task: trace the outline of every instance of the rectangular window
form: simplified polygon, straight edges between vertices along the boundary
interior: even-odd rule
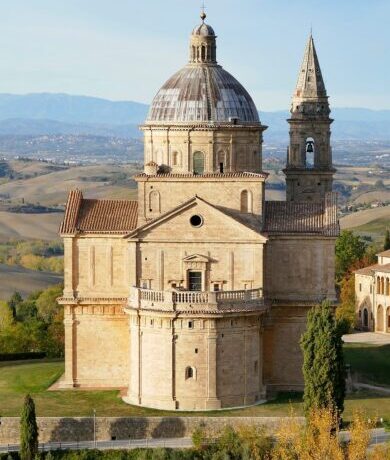
[[[192,291],[202,291],[202,272],[190,271],[188,277],[189,275],[189,290]]]
[[[215,283],[214,286],[214,291],[216,292],[220,291],[220,287],[218,283]]]
[[[189,329],[193,329],[194,327],[194,322],[193,321],[189,321],[188,323],[188,327]]]
[[[363,284],[359,283],[359,290],[361,293],[362,289],[362,285]]]

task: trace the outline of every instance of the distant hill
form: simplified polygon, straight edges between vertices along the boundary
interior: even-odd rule
[[[141,136],[137,126],[145,120],[148,110],[148,105],[131,101],[112,101],[98,98],[63,94],[38,93],[23,95],[0,94],[0,135],[84,134],[113,137],[132,138]],[[377,140],[390,141],[390,110],[381,110],[377,111],[364,108],[334,108],[331,113],[335,121],[332,127],[333,136],[334,140],[343,140],[372,141]],[[289,116],[289,111],[276,111],[274,112],[260,112],[260,116],[263,123],[270,127],[265,134],[265,142],[286,142],[288,138],[288,127],[286,120]]]
[[[17,118],[37,120],[54,120],[62,122],[75,124],[79,123],[100,124],[137,124],[145,119],[148,109],[148,105],[135,102],[120,101],[116,102],[98,98],[82,96],[76,96],[64,94],[48,93],[37,93],[33,94],[21,95],[0,94],[0,120],[13,119]]]

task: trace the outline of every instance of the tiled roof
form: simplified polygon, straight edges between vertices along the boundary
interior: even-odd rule
[[[299,202],[265,201],[265,210],[264,231],[268,233],[283,234],[299,233],[312,234],[318,234],[326,236],[338,236],[339,230],[337,211],[337,199],[335,193],[329,193],[323,202]]]
[[[78,232],[99,233],[121,233],[125,234],[137,227],[138,205],[137,201],[123,200],[106,200],[84,199],[80,190],[72,190],[69,195],[64,218],[60,228],[60,234],[74,234]]]
[[[378,253],[378,256],[385,257],[390,257],[390,250],[385,250],[387,251],[384,251],[380,253]]]
[[[267,178],[269,174],[264,172],[257,173],[251,172],[228,172],[224,173],[208,173],[200,175],[201,174],[183,173],[157,173],[156,175],[152,176],[142,173],[134,177],[139,178],[145,178],[149,177],[160,178],[164,179],[167,178],[190,178],[194,179],[213,178],[223,179],[224,178]]]
[[[379,264],[375,264],[373,265],[356,270],[354,273],[357,274],[370,276],[373,275],[376,268],[379,267]]]
[[[354,273],[357,274],[373,276],[377,271],[378,273],[383,272],[389,273],[390,271],[390,264],[375,264],[355,271]]]

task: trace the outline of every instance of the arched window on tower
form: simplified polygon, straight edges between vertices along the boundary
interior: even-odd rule
[[[376,292],[378,294],[382,293],[381,292],[381,281],[379,275],[377,278],[376,289],[377,287]]]
[[[240,200],[240,208],[241,212],[246,213],[252,213],[252,194],[251,192],[247,190],[243,190],[241,193]]]
[[[193,157],[193,173],[195,174],[202,175],[204,172],[204,166],[205,168],[204,162],[205,164],[204,156],[203,152],[202,152],[196,151],[198,152],[194,152]]]
[[[188,366],[185,370],[185,378],[186,380],[191,379],[195,379],[196,377],[196,369],[192,367]]]
[[[154,213],[160,213],[161,211],[161,205],[160,194],[158,191],[154,190],[155,191],[151,191],[149,195],[149,212]]]
[[[314,138],[310,137],[306,139],[305,154],[305,164],[306,168],[314,168],[315,147],[315,143]]]

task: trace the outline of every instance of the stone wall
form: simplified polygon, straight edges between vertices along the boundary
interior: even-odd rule
[[[210,433],[217,433],[226,426],[238,427],[243,426],[264,426],[269,431],[273,431],[283,419],[279,417],[168,417],[128,418],[96,417],[96,440],[101,441],[127,439],[160,438],[190,437],[195,428],[201,425]],[[56,418],[47,417],[38,419],[39,435],[39,441],[43,443],[54,442],[89,441],[93,440],[93,417],[71,418]],[[0,445],[19,443],[19,417],[0,417]],[[298,418],[303,423],[304,418]]]

